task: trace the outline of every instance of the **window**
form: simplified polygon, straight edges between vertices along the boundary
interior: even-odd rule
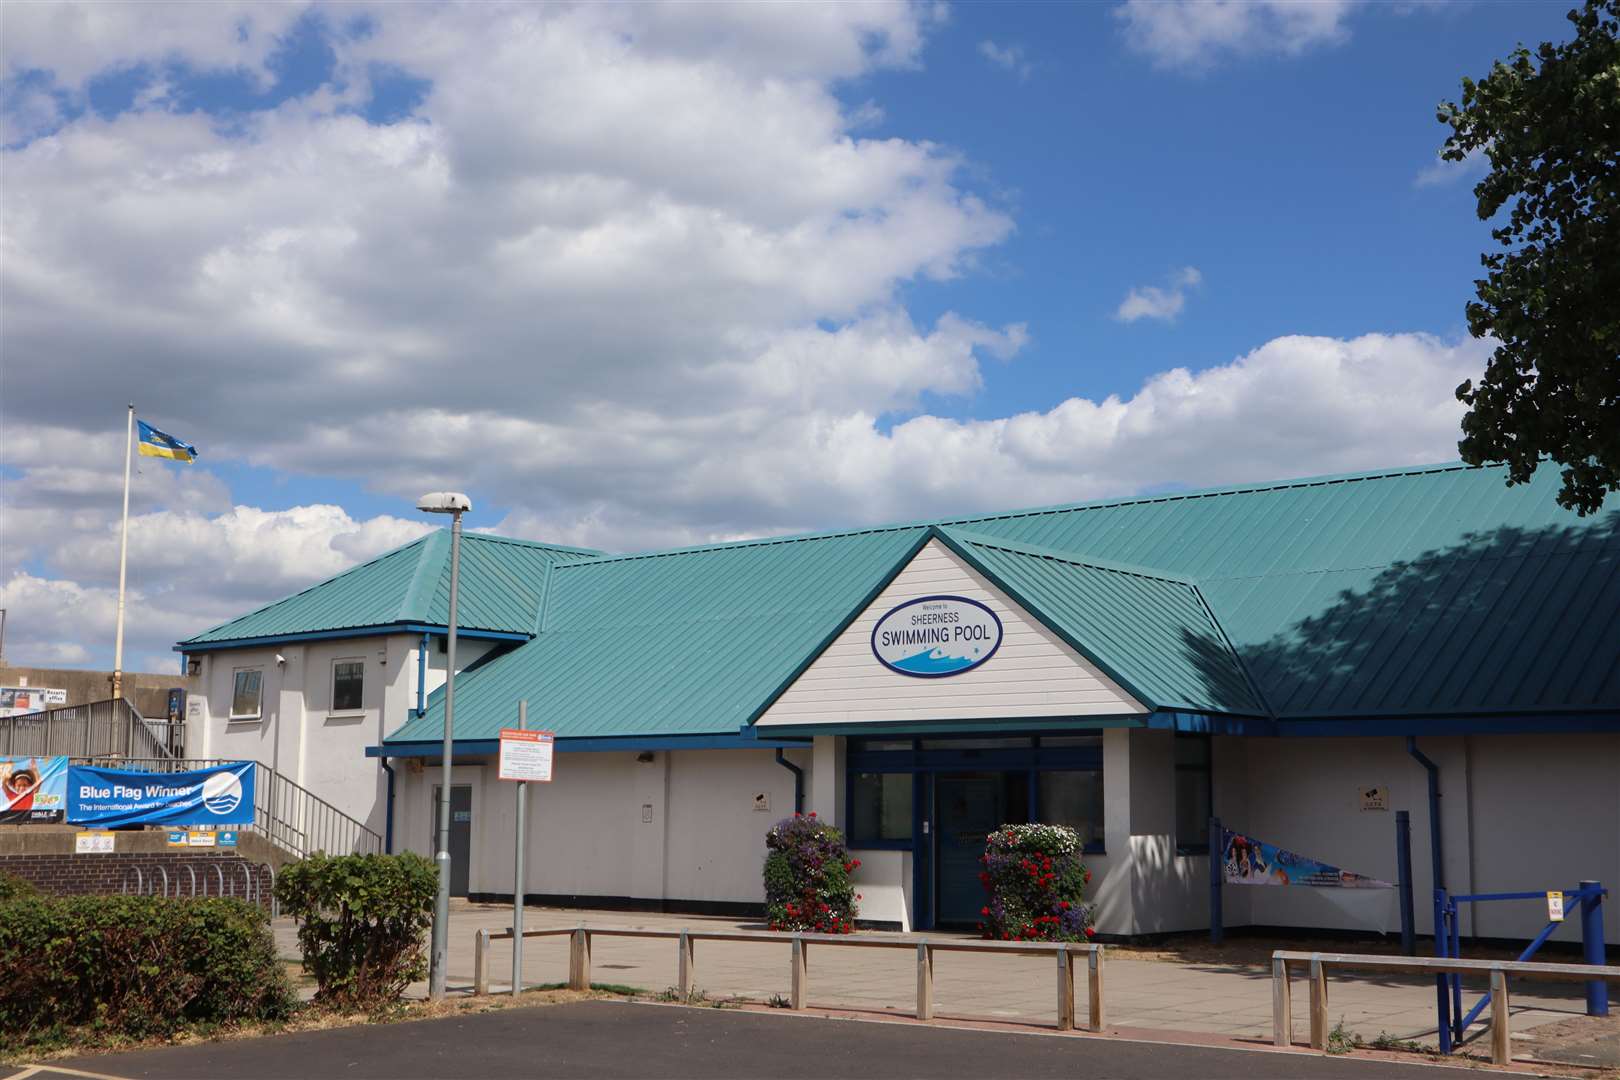
[[[1042,823],[1068,826],[1076,829],[1088,849],[1098,850],[1104,842],[1104,779],[1101,770],[1040,771],[1038,779],[1038,820]]]
[[[1183,855],[1203,854],[1208,852],[1208,823],[1213,811],[1211,773],[1211,744],[1209,735],[1177,733],[1174,740],[1175,774],[1176,838],[1177,853]]]
[[[234,672],[234,682],[230,713],[230,719],[257,719],[261,712],[261,684],[262,674],[260,669],[239,669]]]
[[[857,772],[851,776],[851,823],[850,836],[852,845],[879,843],[909,844],[912,836],[913,796],[913,776],[909,773],[885,773]]]
[[[331,711],[336,713],[357,712],[362,709],[364,660],[350,658],[334,661]]]

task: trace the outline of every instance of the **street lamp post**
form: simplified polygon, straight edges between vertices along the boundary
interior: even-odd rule
[[[471,511],[471,502],[466,495],[454,492],[435,492],[424,496],[417,502],[418,511],[452,514],[450,576],[447,645],[447,675],[445,687],[442,753],[442,777],[438,802],[436,858],[438,884],[431,938],[429,993],[432,1000],[442,1000],[446,990],[450,876],[451,860],[449,845],[453,743],[453,718],[457,639],[457,615],[461,514]]]

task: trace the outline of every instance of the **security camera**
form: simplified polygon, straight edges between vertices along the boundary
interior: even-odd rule
[[[278,652],[275,656],[275,663],[279,666],[285,666],[288,662],[286,657]]]

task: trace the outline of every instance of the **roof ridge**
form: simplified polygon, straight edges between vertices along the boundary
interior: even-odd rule
[[[939,527],[940,532],[976,546],[995,548],[1017,554],[1060,561],[1089,568],[1168,582],[1197,589],[1199,585],[1195,580],[1166,572],[1133,564],[1098,559],[1078,553],[1015,541],[952,526]]]
[[[530,547],[552,551],[590,556],[603,556],[612,554],[601,549],[597,549],[532,540],[489,532],[475,531],[464,531],[463,540],[476,540]]]
[[[939,528],[1121,506],[1171,502],[1384,479],[1405,476],[1502,468],[1498,465],[1472,466],[1457,460],[1445,463],[1391,468],[1355,473],[1333,474],[1148,495],[1112,496],[1093,500],[1020,509],[771,536],[607,555],[592,559],[559,564],[561,568],[773,545],[850,537],[915,529]]]
[[[402,620],[414,617],[419,621],[426,621],[429,601],[442,574],[442,562],[449,531],[440,528],[423,538],[425,542],[423,550],[419,555],[410,581],[403,593],[397,613]],[[430,563],[440,572],[429,572]]]
[[[433,536],[431,532],[404,544],[384,552],[294,592],[285,595],[242,614],[199,631],[179,643],[185,644],[288,602],[372,566],[401,553],[413,546],[425,543]]]

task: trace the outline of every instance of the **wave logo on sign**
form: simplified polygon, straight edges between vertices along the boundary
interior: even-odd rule
[[[961,674],[989,660],[1000,646],[1004,632],[999,618],[984,604],[964,597],[947,595],[918,598],[887,611],[877,622],[872,631],[871,648],[877,659],[888,668],[905,675],[917,677],[941,677]]]
[[[239,806],[242,796],[242,788],[239,780],[235,774],[227,772],[219,772],[210,776],[203,782],[201,794],[204,807],[211,813],[222,816],[231,814]]]

